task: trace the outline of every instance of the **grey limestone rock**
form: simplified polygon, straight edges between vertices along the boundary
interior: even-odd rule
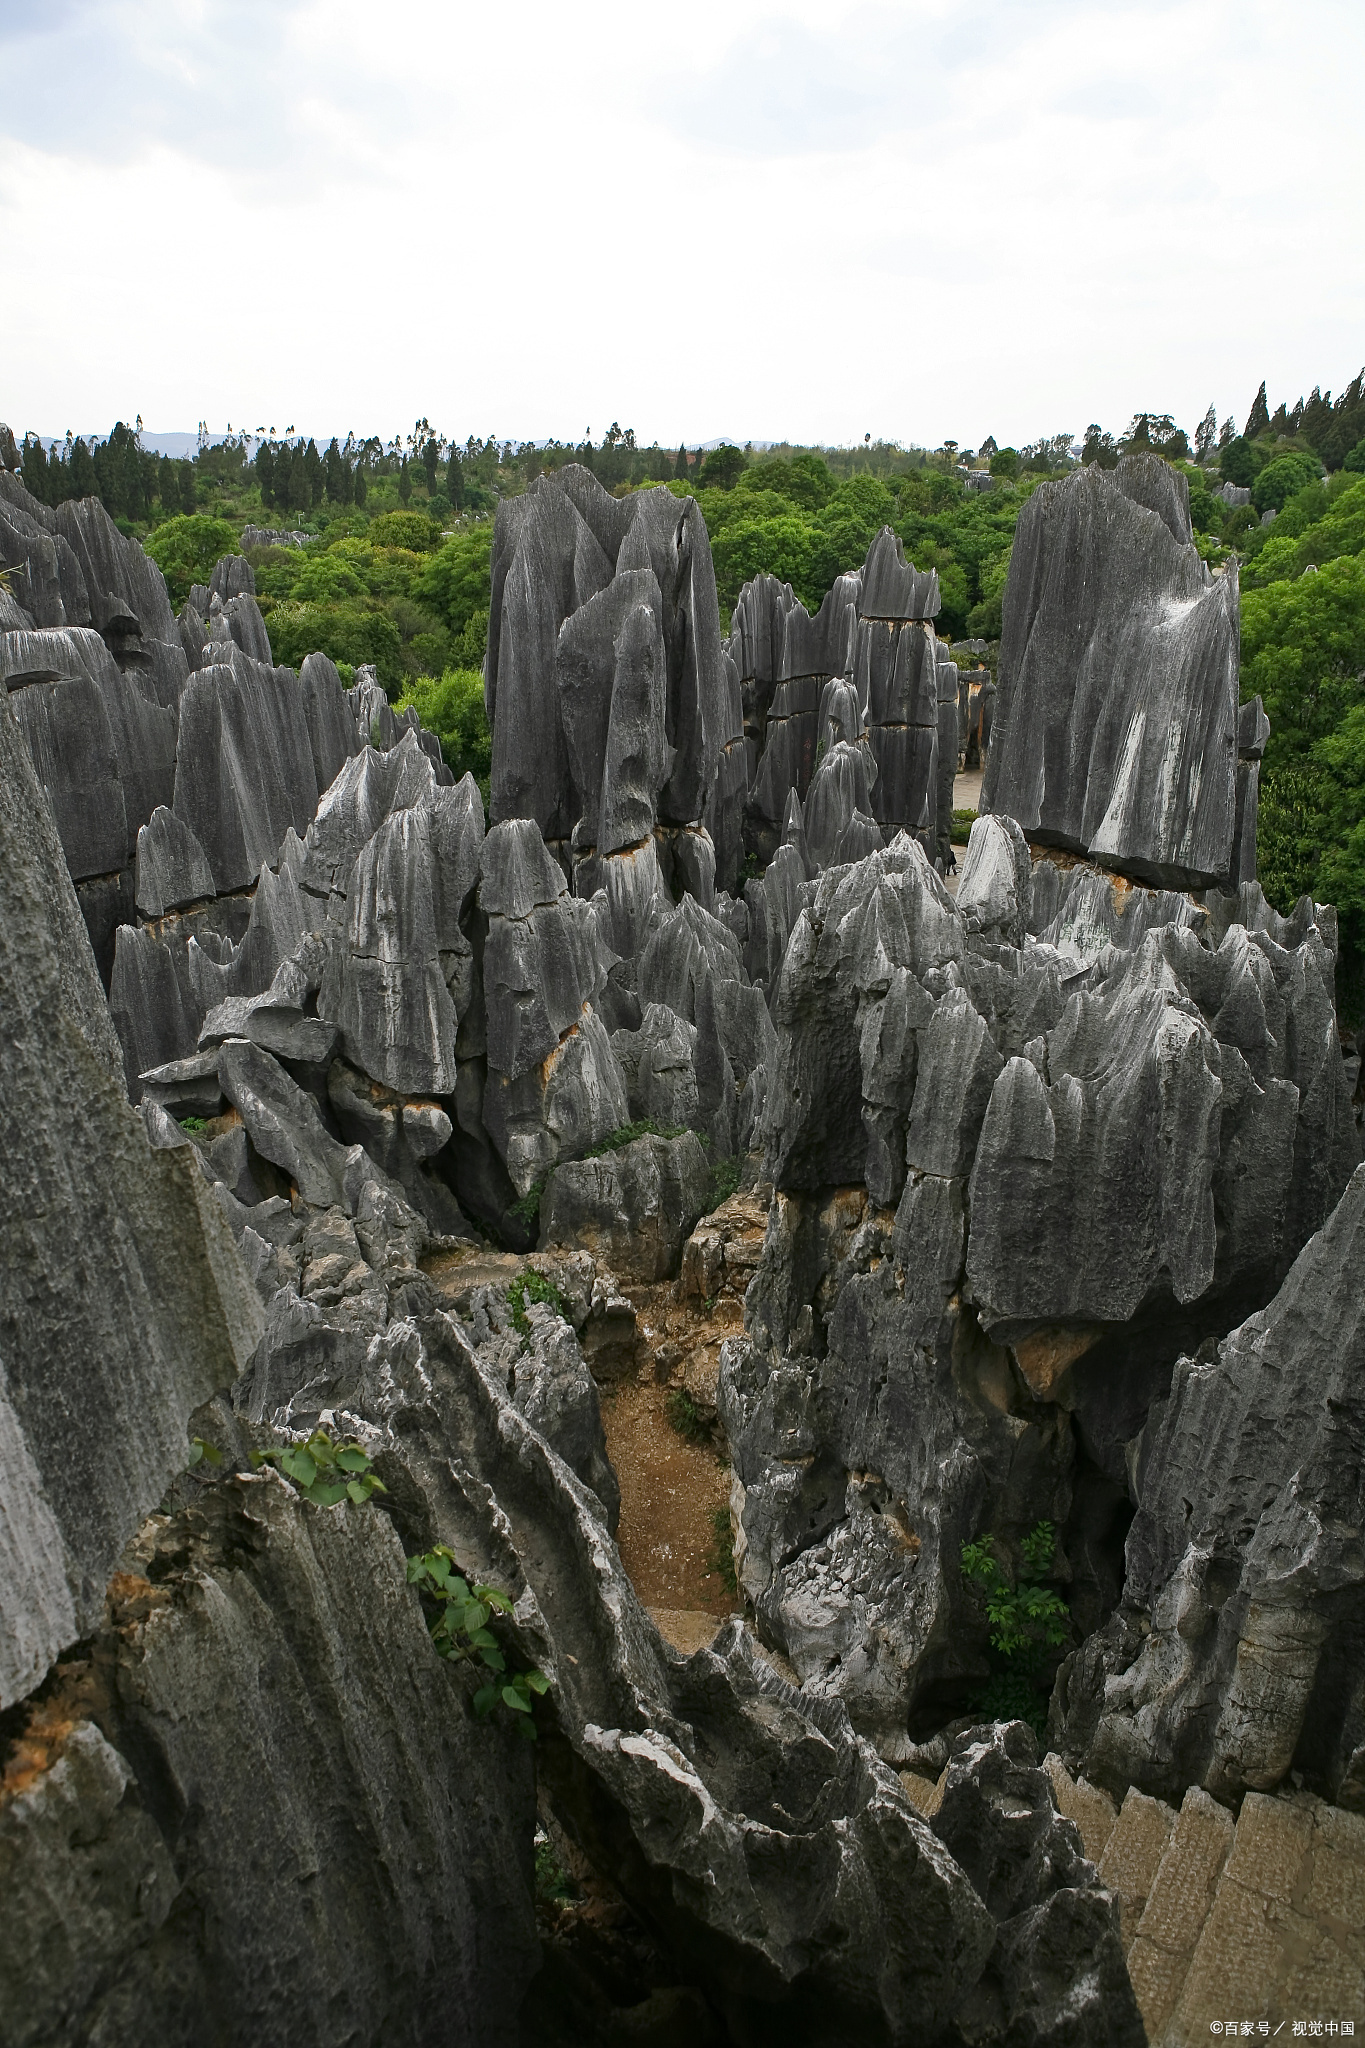
[[[217,595],[224,605],[232,598],[242,594],[256,595],[255,572],[245,554],[223,556],[214,566],[208,588],[211,596]]]
[[[203,846],[219,893],[250,886],[274,857],[289,826],[302,834],[319,806],[311,736],[298,680],[291,670],[271,668],[233,649],[230,659],[196,671],[189,681],[181,701],[173,809]]]
[[[404,1329],[393,1325],[367,1368],[366,1406],[432,1510],[431,1530],[480,1576],[509,1588],[526,1650],[553,1679],[557,1733],[539,1752],[541,1793],[576,1846],[629,1891],[636,1910],[669,1952],[687,1958],[741,2038],[799,2020],[804,2038],[824,2048],[856,2031],[868,2041],[905,2044],[937,2034],[978,1976],[995,1939],[995,1923],[892,1775],[852,1733],[838,1705],[805,1699],[761,1663],[738,1623],[687,1661],[662,1647],[603,1533],[599,1505],[518,1410],[492,1355],[473,1350],[447,1318],[418,1316]],[[458,1475],[445,1445],[461,1445]]]
[[[771,1002],[777,1041],[761,1125],[778,1204],[747,1312],[748,1339],[722,1373],[722,1412],[734,1459],[745,1587],[762,1625],[808,1683],[836,1692],[891,1754],[928,1701],[967,1687],[984,1645],[957,1571],[962,1543],[1047,1518],[1072,1541],[1073,1613],[1093,1628],[1117,1602],[1122,1569],[1111,1522],[1127,1492],[1125,1449],[1165,1390],[1175,1359],[1265,1300],[1345,1185],[1359,1156],[1346,1071],[1330,1025],[1333,925],[1326,913],[1278,920],[1251,890],[1197,904],[1073,869],[1044,904],[1017,835],[993,817],[980,823],[965,905],[951,901],[919,845],[904,838],[856,866],[828,871],[802,897]],[[1051,909],[1066,950],[1020,928]]]
[[[1235,570],[1211,579],[1190,538],[1186,481],[1155,456],[1136,456],[1107,473],[1096,465],[1036,493],[1021,516],[1006,590],[998,701],[980,808],[1014,816],[1030,838],[1090,854],[1101,863],[1151,882],[1195,887],[1225,881],[1231,873],[1236,796],[1238,609]]]
[[[1133,1456],[1138,1512],[1129,1534],[1123,1610],[1078,1655],[1060,1691],[1068,1746],[1085,1752],[1091,1778],[1121,1789],[1132,1783],[1170,1798],[1195,1782],[1223,1800],[1279,1785],[1293,1768],[1332,1801],[1365,1806],[1365,1665],[1361,1651],[1365,1572],[1360,1552],[1360,1442],[1365,1334],[1358,1277],[1365,1212],[1365,1168],[1360,1168],[1322,1228],[1307,1242],[1273,1301],[1220,1342],[1178,1362],[1167,1399],[1155,1406]]]
[[[186,1421],[196,1405],[234,1378],[260,1328],[255,1301],[199,1173],[180,1150],[154,1150],[122,1093],[94,962],[44,802],[13,721],[0,715],[0,781],[0,1043],[5,1047],[0,1123],[7,1178],[3,1257],[0,1261],[0,1451],[5,1467],[0,1580],[0,1705],[7,1706],[36,1686],[54,1658],[95,1622],[109,1573],[124,1543],[184,1461]]]
[[[656,1280],[677,1276],[684,1243],[705,1208],[709,1179],[706,1157],[695,1135],[690,1130],[673,1140],[647,1135],[599,1157],[580,1159],[559,1165],[552,1174],[539,1205],[541,1245],[582,1246],[624,1279]]]
[[[319,652],[306,656],[298,674],[319,793],[329,791],[348,759],[360,750],[361,741],[354,728],[338,673],[332,660]]]
[[[631,1118],[648,1119],[662,1126],[696,1126],[698,1114],[698,1087],[695,1066],[697,1028],[660,1003],[646,1005],[639,1030],[612,1033],[612,1044],[626,1080]]]
[[[611,851],[639,842],[658,816],[671,823],[699,823],[708,802],[721,747],[734,736],[719,642],[714,575],[705,527],[695,503],[659,489],[613,500],[589,472],[571,464],[499,508],[494,544],[486,693],[493,732],[492,817],[496,824],[515,817],[533,818],[549,841],[565,842],[583,817],[583,844]],[[524,745],[527,731],[538,734],[535,748]]]
[[[629,1120],[624,1079],[603,1025],[592,1006],[605,985],[612,960],[592,905],[569,895],[564,876],[531,819],[510,819],[490,830],[480,853],[478,899],[487,923],[483,960],[488,1076],[482,1119],[519,1193],[525,1194],[562,1153],[583,1151]]]
[[[674,751],[665,738],[667,675],[661,592],[651,568],[623,571],[571,615],[559,633],[556,660],[561,719],[582,811],[575,827],[575,850],[593,848],[604,855],[625,851],[651,836],[656,822],[659,795],[672,767]]]
[[[955,900],[957,910],[969,929],[998,942],[1022,948],[1031,910],[1032,861],[1021,831],[1013,819],[986,815],[973,821],[965,861],[958,878]]]
[[[138,831],[136,853],[136,900],[139,914],[150,921],[215,894],[213,876],[202,847],[187,826],[163,805],[154,810],[149,821]]]
[[[354,1206],[347,1187],[348,1169],[353,1164],[352,1155],[326,1131],[313,1100],[263,1048],[245,1040],[227,1040],[218,1051],[218,1073],[223,1093],[240,1113],[256,1151],[286,1174],[306,1203],[325,1208],[339,1201]]]
[[[501,2048],[517,1992],[538,1961],[529,1855],[536,1797],[530,1750],[504,1722],[473,1717],[461,1673],[434,1655],[393,1525],[376,1509],[318,1511],[268,1474],[229,1479],[142,1536],[137,1566],[155,1576],[129,1576],[97,1647],[112,1680],[98,1726],[82,1709],[58,1759],[0,1813],[0,1874],[10,1906],[0,1976],[9,2039],[31,2048],[88,2035],[190,2046],[210,2023],[226,2039],[317,2044],[333,2040],[337,2000],[365,2037],[431,2040],[457,2008],[462,2040]]]
[[[471,775],[457,787],[432,787],[425,803],[393,811],[361,850],[347,883],[347,916],[344,940],[332,949],[318,996],[319,1016],[339,1025],[348,1059],[378,1080],[403,1093],[451,1094],[455,1085],[455,1041],[458,1025],[474,996],[472,949],[462,927],[478,874],[484,827],[483,803]]]
[[[1117,1899],[1099,1884],[1074,1825],[1059,1814],[1031,1732],[1021,1721],[968,1730],[956,1739],[932,1827],[968,1875],[1000,1924],[996,1948],[957,2021],[965,2039],[1006,2044],[1095,2043],[1097,2048],[1145,2048],[1147,2036],[1124,1962]]]

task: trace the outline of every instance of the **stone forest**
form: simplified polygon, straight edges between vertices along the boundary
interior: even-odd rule
[[[813,612],[771,573],[745,582],[722,636],[711,545],[695,499],[661,486],[614,494],[574,462],[497,506],[483,687],[493,743],[489,799],[363,665],[348,686],[325,653],[275,665],[249,560],[227,554],[176,613],[161,571],[92,497],[41,503],[0,428],[0,1029],[6,1206],[0,1285],[0,2041],[4,2048],[572,2043],[921,2048],[1177,2048],[1212,2035],[1365,2030],[1365,1188],[1354,1046],[1337,1023],[1337,913],[1308,895],[1282,916],[1256,882],[1258,790],[1270,719],[1238,694],[1238,568],[1200,559],[1184,477],[1154,453],[1087,465],[1034,491],[1018,520],[995,673],[938,634],[939,583],[886,527]],[[633,1529],[693,1482],[715,1538],[706,1598],[650,1594]],[[954,780],[968,751],[983,765],[978,817],[954,855]],[[635,1402],[673,1445],[642,1477],[622,1420]]]

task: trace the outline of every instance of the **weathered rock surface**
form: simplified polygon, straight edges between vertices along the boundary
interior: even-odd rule
[[[6,2042],[36,2048],[80,2038],[189,2044],[202,2039],[333,2042],[339,2008],[362,2038],[423,2042],[445,2031],[454,2007],[462,2039],[502,2047],[520,1985],[537,1966],[530,1867],[535,1782],[529,1751],[504,1721],[474,1719],[462,1675],[433,1654],[394,1526],[376,1509],[319,1510],[270,1473],[203,1489],[194,1505],[146,1526],[135,1570],[116,1577],[90,1666],[66,1668],[72,1721],[54,1761],[0,1807],[0,1879],[8,1905],[0,1977]]]
[[[1118,1600],[1128,1478],[1125,1449],[1168,1386],[1176,1358],[1269,1296],[1299,1247],[1336,1201],[1360,1153],[1331,1011],[1332,920],[1278,921],[1253,892],[1185,907],[1189,923],[1147,923],[1136,892],[1074,869],[1067,883],[1105,897],[1113,936],[1071,922],[1067,953],[1020,930],[1033,909],[1019,841],[997,820],[984,820],[955,906],[917,845],[903,839],[854,867],[826,871],[800,908],[773,999],[778,1042],[762,1123],[777,1197],[763,1262],[748,1301],[748,1336],[726,1348],[719,1399],[735,1467],[742,1584],[765,1630],[812,1687],[837,1694],[888,1755],[987,1672],[982,1618],[960,1582],[960,1547],[986,1530],[1013,1544],[1040,1518],[1064,1532],[1078,1626],[1097,1627]]]
[[[1006,590],[999,691],[980,808],[1013,816],[1030,838],[1091,855],[1101,863],[1154,884],[1226,886],[1233,876],[1237,740],[1238,595],[1235,569],[1213,579],[1192,544],[1186,481],[1166,463],[1151,455],[1128,457],[1112,472],[1094,466],[1034,494],[1020,517]]]
[[[624,1278],[646,1281],[677,1277],[684,1243],[705,1208],[709,1178],[706,1157],[695,1135],[690,1130],[674,1139],[646,1135],[603,1155],[562,1164],[552,1173],[539,1206],[541,1246],[582,1246]]]
[[[1365,1560],[1361,1554],[1360,1441],[1365,1359],[1358,1272],[1365,1215],[1365,1168],[1360,1168],[1322,1229],[1306,1244],[1274,1300],[1221,1342],[1177,1363],[1168,1398],[1155,1406],[1135,1452],[1136,1518],[1128,1535],[1124,1605],[1103,1633],[1086,1644],[1061,1688],[1069,1750],[1085,1749],[1089,1776],[1172,1798],[1192,1782],[1225,1799],[1279,1785],[1293,1768],[1336,1803],[1365,1810],[1365,1674],[1361,1630],[1365,1604]]]
[[[102,993],[56,836],[16,726],[7,710],[0,711],[0,889],[0,1043],[4,1046],[0,1115],[7,1186],[4,1259],[0,1260],[0,1441],[4,1465],[0,1584],[0,1707],[22,1697],[97,1616],[105,1582],[124,1543],[185,1459],[185,1424],[192,1409],[235,1376],[257,1338],[260,1314],[202,1177],[179,1151],[153,1151],[119,1084]]]

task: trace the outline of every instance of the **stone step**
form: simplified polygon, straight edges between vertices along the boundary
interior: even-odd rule
[[[1244,1799],[1232,1847],[1196,1943],[1185,1980],[1162,2034],[1156,2033],[1143,2005],[1151,2040],[1162,2048],[1186,2048],[1209,2039],[1215,2025],[1226,2035],[1232,2022],[1268,2023],[1269,2034],[1290,2033],[1294,2020],[1321,2023],[1351,2021],[1365,2038],[1365,1819],[1303,1794],[1286,1798],[1250,1793]]]
[[[1081,1836],[1086,1857],[1098,1865],[1116,1825],[1117,1815],[1113,1801],[1107,1793],[1089,1783],[1084,1777],[1073,1779],[1061,1758],[1054,1752],[1044,1757],[1043,1767],[1052,1782],[1054,1799],[1060,1813],[1075,1823]]]
[[[1187,1792],[1157,1869],[1128,1954],[1130,1976],[1151,2044],[1165,2043],[1168,2024],[1176,2010],[1225,1865],[1234,1843],[1233,1817],[1198,1786]]]
[[[1125,1955],[1131,1947],[1159,1869],[1177,1822],[1177,1814],[1168,1805],[1131,1788],[1126,1796],[1116,1824],[1099,1861],[1100,1878],[1119,1897],[1122,1937]]]

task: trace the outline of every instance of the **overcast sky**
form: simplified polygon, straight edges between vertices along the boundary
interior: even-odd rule
[[[689,0],[684,8],[618,0],[480,5],[433,0],[0,0],[0,418],[49,435],[142,415],[148,429],[294,426],[316,434],[408,431],[420,413],[444,436],[597,437],[615,419],[647,440],[765,439],[1020,442],[1096,420],[1119,431],[1136,409],[1169,411],[1191,429],[1209,402],[1242,421],[1262,375],[1275,401],[1347,382],[1365,359],[1365,6],[1351,0],[914,0],[888,6],[821,0]]]

